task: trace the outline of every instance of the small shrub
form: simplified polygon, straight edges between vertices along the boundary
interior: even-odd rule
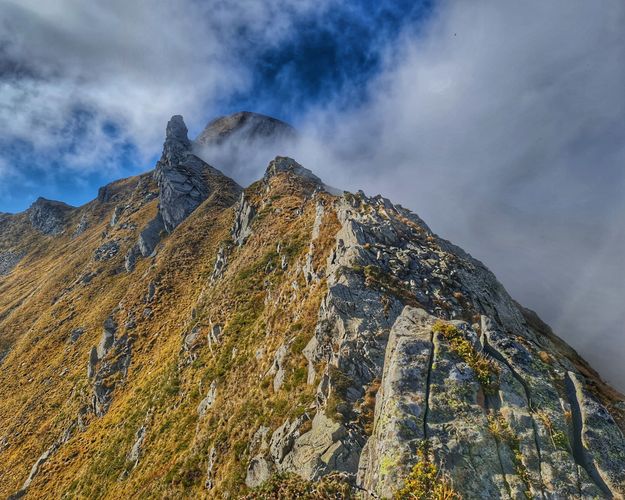
[[[405,480],[402,488],[395,492],[394,497],[397,500],[460,500],[461,496],[454,490],[450,482],[438,469],[433,460],[432,453],[427,441],[423,441],[417,451],[417,462],[408,476]]]
[[[500,370],[493,360],[489,358],[482,353],[477,351],[473,345],[458,328],[448,323],[437,321],[433,327],[433,331],[442,335],[448,342],[452,351],[465,361],[473,370],[485,394],[492,395],[497,393],[499,387],[498,378]]]
[[[510,426],[501,413],[497,412],[488,416],[489,426],[489,430],[498,442],[502,442],[507,444],[513,453],[514,463],[516,472],[526,486],[525,497],[532,498],[530,485],[531,481],[528,471],[522,460],[523,456],[521,451],[519,438]]]
[[[352,488],[342,475],[338,474],[330,474],[314,482],[305,480],[294,474],[278,474],[273,476],[262,485],[251,490],[249,494],[242,498],[245,500],[280,500],[290,498],[295,498],[303,500],[350,500],[356,498]]]

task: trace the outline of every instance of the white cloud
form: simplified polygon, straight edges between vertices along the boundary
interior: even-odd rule
[[[0,22],[0,54],[6,67],[0,78],[0,123],[5,141],[20,140],[32,145],[37,154],[53,156],[64,167],[84,170],[102,168],[103,163],[115,167],[121,144],[126,141],[133,142],[144,160],[158,152],[166,122],[172,114],[183,114],[190,127],[199,128],[207,118],[207,110],[249,84],[249,73],[240,54],[246,50],[249,56],[258,47],[270,47],[290,36],[292,23],[304,15],[320,15],[329,0],[247,0],[236,2],[210,2],[159,0],[150,2],[115,0],[99,3],[65,0],[42,2],[38,0],[0,0],[3,18]],[[118,127],[117,137],[112,139],[103,132],[112,123]],[[87,115],[76,115],[77,110],[87,111]]]

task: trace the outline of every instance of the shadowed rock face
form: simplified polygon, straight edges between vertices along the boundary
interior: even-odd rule
[[[162,156],[157,165],[154,174],[160,189],[160,213],[166,230],[170,232],[209,196],[209,191],[204,174],[204,169],[209,166],[190,153],[191,144],[187,136],[187,129],[181,116],[176,115],[168,122]]]
[[[245,111],[218,118],[210,122],[198,136],[195,141],[195,143],[202,146],[221,143],[228,139],[233,138],[239,141],[245,141],[281,137],[295,137],[296,133],[294,128],[284,122],[271,117],[260,114]]]
[[[160,190],[160,213],[165,230],[170,233],[213,192],[215,186],[210,177],[220,177],[236,191],[241,190],[236,184],[192,153],[186,125],[180,115],[174,115],[166,127],[166,138],[164,143],[162,156],[157,164],[154,174]]]

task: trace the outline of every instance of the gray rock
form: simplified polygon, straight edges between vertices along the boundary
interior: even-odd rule
[[[149,303],[153,301],[155,297],[156,293],[156,284],[152,281],[151,281],[148,286],[148,292],[146,296],[146,303]]]
[[[215,345],[219,344],[221,336],[222,327],[218,324],[212,324],[212,322],[207,337],[208,344],[211,348]]]
[[[102,261],[109,260],[115,257],[118,253],[120,248],[118,240],[113,240],[105,243],[99,247],[95,250],[94,259],[97,261]]]
[[[220,278],[225,270],[227,263],[228,247],[224,246],[221,246],[218,251],[213,269],[211,276],[211,282],[213,282]]]
[[[197,411],[200,417],[200,418],[204,416],[213,405],[215,402],[217,395],[217,381],[213,380],[206,396],[200,403],[198,406]]]
[[[199,325],[195,325],[190,332],[186,334],[184,338],[183,347],[187,352],[192,350],[197,347],[197,343],[201,336],[201,328]]]
[[[76,227],[72,237],[75,238],[79,236],[84,233],[89,226],[88,221],[86,214],[83,213],[79,222]]]
[[[274,376],[273,386],[274,392],[278,392],[284,382],[285,372],[285,368],[284,366],[287,354],[289,349],[287,344],[282,344],[277,350],[275,354],[273,363],[269,370],[268,374]]]
[[[133,467],[136,467],[140,459],[143,444],[147,431],[146,425],[142,425],[137,431],[135,437],[135,441],[130,451],[127,456],[127,461],[132,463]]]
[[[84,328],[80,327],[76,328],[74,328],[70,333],[70,343],[74,343],[84,334],[85,330]]]
[[[108,316],[104,323],[102,336],[97,348],[98,359],[102,359],[107,354],[108,350],[112,347],[115,340],[115,336],[117,329],[117,325],[115,321],[112,316]]]
[[[87,375],[89,379],[93,378],[95,376],[98,360],[99,362],[97,349],[95,346],[91,348],[88,362],[87,371]]]
[[[55,236],[60,235],[65,229],[67,223],[67,219],[70,213],[74,208],[64,203],[45,199],[40,197],[31,206],[27,211],[32,227],[44,234]]]
[[[362,442],[340,423],[330,419],[322,412],[318,412],[312,420],[312,429],[301,435],[299,429],[303,420],[308,419],[307,414],[286,429],[281,441],[276,441],[272,438],[272,453],[277,469],[284,472],[294,472],[308,480],[314,480],[328,473],[336,471],[352,473],[357,470],[359,458],[361,453]],[[281,456],[282,460],[276,460]]]
[[[141,251],[138,244],[131,247],[126,254],[124,264],[125,270],[129,273],[133,272],[135,268],[137,259],[141,255]]]
[[[7,251],[5,252],[0,252],[0,276],[4,276],[9,274],[17,265],[23,257],[23,254],[15,252]]]
[[[140,252],[143,257],[147,257],[152,255],[161,239],[161,234],[165,229],[164,223],[160,213],[155,218],[149,222],[141,232],[138,241],[138,247]]]
[[[111,217],[110,226],[113,227],[116,225],[119,220],[120,217],[124,211],[124,207],[122,206],[116,206]]]
[[[217,452],[214,446],[210,449],[208,458],[206,478],[205,483],[205,488],[210,491],[214,485],[214,469],[216,464],[217,458]]]
[[[250,460],[247,469],[245,484],[250,488],[258,487],[270,478],[273,470],[272,465],[263,455],[257,455]]]
[[[256,212],[255,209],[247,200],[244,193],[242,193],[235,213],[235,220],[231,232],[232,239],[236,245],[241,246],[244,244],[252,233],[251,225]]]
[[[92,378],[93,382],[93,393],[91,409],[96,416],[101,417],[107,412],[112,402],[114,392],[117,386],[123,384],[127,376],[129,367],[132,359],[132,344],[131,340],[126,334],[118,339],[115,339],[112,346],[107,350],[106,359],[99,358],[97,368]]]
[[[181,116],[177,115],[172,117],[167,126],[166,135],[162,156],[157,164],[154,175],[158,183],[160,192],[160,207],[159,212],[162,217],[165,229],[170,233],[177,226],[209,196],[209,189],[204,176],[204,170],[209,166],[191,153],[191,143],[187,136],[187,129]]]

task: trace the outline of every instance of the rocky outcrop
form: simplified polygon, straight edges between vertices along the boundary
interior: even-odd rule
[[[33,227],[40,232],[47,235],[57,236],[65,230],[68,216],[74,208],[64,203],[45,199],[40,197],[33,204],[27,211],[29,219]]]
[[[0,252],[0,276],[4,276],[10,273],[17,265],[20,261],[22,259],[23,255],[19,253],[10,251]]]
[[[106,242],[96,249],[94,255],[94,259],[97,261],[102,261],[109,260],[115,257],[119,251],[120,247],[118,240],[113,240]]]
[[[278,157],[271,161],[265,173],[264,178],[265,181],[278,174],[284,172],[292,174],[314,184],[322,185],[322,180],[312,172],[301,165],[291,158],[278,156]]]
[[[131,248],[125,257],[125,267],[128,272],[133,272],[139,254],[144,257],[152,255],[165,232],[170,233],[196,209],[213,192],[222,191],[236,195],[241,191],[241,187],[232,180],[203,161],[192,152],[192,145],[188,138],[187,128],[181,116],[176,114],[168,121],[162,155],[156,166],[153,174],[159,189],[159,207],[157,215],[141,230],[137,245]],[[122,212],[117,206],[111,224],[114,225]]]
[[[336,235],[336,247],[324,269],[329,289],[320,309],[316,333],[303,351],[309,362],[309,384],[318,379],[317,412],[310,431],[299,434],[297,425],[287,422],[274,433],[272,454],[255,457],[247,469],[253,483],[262,470],[294,472],[308,480],[338,469],[349,474],[357,485],[375,497],[393,496],[410,472],[424,446],[443,475],[467,498],[529,497],[616,496],[624,489],[621,474],[623,435],[606,410],[595,401],[586,403],[586,414],[581,409],[582,393],[589,397],[589,389],[571,388],[584,377],[563,354],[548,364],[543,351],[558,352],[549,338],[542,337],[526,322],[520,310],[486,267],[458,248],[436,237],[418,217],[380,197],[368,198],[362,194],[344,196],[334,207],[342,227]],[[379,384],[374,410],[366,409],[366,393]],[[590,454],[589,449],[611,451]],[[448,328],[435,326],[442,321]]]
[[[126,334],[116,339],[118,326],[113,317],[110,316],[105,320],[101,339],[97,347],[93,347],[90,352],[87,374],[92,383],[93,394],[91,408],[95,415],[101,417],[107,412],[112,401],[112,397],[116,387],[124,383],[131,362],[132,340]]]
[[[235,220],[231,232],[232,239],[237,246],[242,246],[252,234],[252,222],[257,210],[249,202],[245,197],[244,193],[242,193],[235,211]]]
[[[200,403],[197,408],[197,412],[200,417],[205,416],[208,411],[213,405],[217,397],[217,380],[212,380],[210,387],[206,396]]]
[[[153,253],[161,238],[161,234],[165,229],[165,225],[161,216],[160,211],[159,214],[151,221],[147,224],[145,228],[141,231],[138,242],[138,247],[140,254],[144,257],[148,257]]]
[[[157,164],[154,175],[160,189],[160,207],[159,212],[162,218],[165,229],[170,232],[178,225],[206,199],[210,192],[206,179],[206,170],[212,168],[191,153],[191,143],[187,136],[187,129],[181,116],[177,115],[172,117],[167,125],[166,134],[162,157]]]

